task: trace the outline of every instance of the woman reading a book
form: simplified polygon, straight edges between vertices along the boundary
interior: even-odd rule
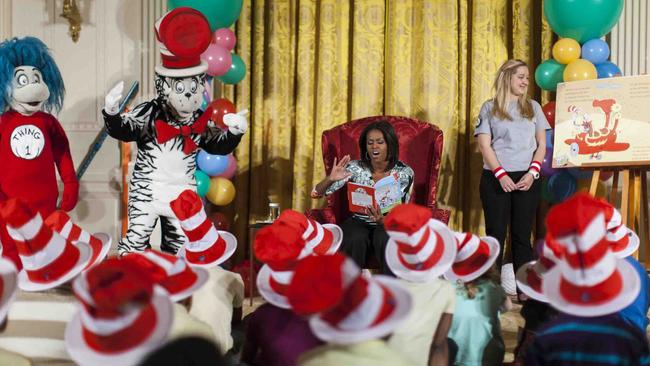
[[[388,236],[383,226],[383,219],[390,209],[400,203],[408,202],[413,181],[414,173],[410,167],[398,160],[399,148],[397,136],[393,127],[386,121],[378,121],[370,124],[361,133],[359,143],[361,160],[351,160],[349,154],[335,162],[330,174],[315,186],[312,192],[312,197],[317,198],[330,194],[345,186],[347,187],[351,210],[354,214],[340,226],[343,232],[341,251],[354,260],[361,268],[365,268],[370,253],[374,253],[379,263],[381,274],[392,274],[385,261],[385,247],[388,240]]]

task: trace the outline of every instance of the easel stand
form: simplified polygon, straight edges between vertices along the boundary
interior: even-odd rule
[[[620,200],[620,211],[623,224],[627,226],[638,234],[640,241],[640,245],[639,250],[635,256],[639,258],[639,252],[643,256],[639,259],[646,264],[646,266],[650,265],[650,247],[647,246],[649,237],[648,199],[647,184],[647,175],[648,167],[641,166],[639,167],[621,168],[614,170],[611,190],[607,199],[612,205],[617,206],[619,193],[618,188],[619,178],[622,178],[622,184]],[[590,194],[595,196],[600,178],[601,169],[596,168],[593,173],[590,188]],[[606,168],[605,170],[611,170],[617,168]]]

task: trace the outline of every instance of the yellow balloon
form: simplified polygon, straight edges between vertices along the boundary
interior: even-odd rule
[[[235,188],[232,182],[226,178],[220,177],[214,177],[210,179],[210,185],[206,197],[209,201],[215,205],[220,206],[225,206],[232,202],[235,196]]]
[[[552,53],[553,57],[558,63],[563,64],[568,64],[580,58],[581,52],[581,47],[579,43],[573,39],[569,38],[564,38],[557,41],[554,45],[552,49]]]
[[[595,66],[589,61],[582,59],[577,59],[566,66],[564,71],[563,76],[565,82],[597,79],[597,71]]]
[[[581,179],[577,180],[576,185],[576,191],[579,192],[589,193],[591,182],[591,178],[587,179]],[[607,194],[607,189],[606,184],[602,181],[598,181],[597,189],[595,196],[599,198],[605,198]]]

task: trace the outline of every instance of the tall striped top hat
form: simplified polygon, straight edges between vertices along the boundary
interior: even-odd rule
[[[71,241],[80,241],[89,244],[91,249],[91,258],[85,269],[102,261],[108,254],[112,241],[111,237],[107,234],[102,232],[91,234],[86,231],[74,223],[66,212],[58,210],[48,216],[45,220],[45,224],[53,230],[65,238]]]
[[[607,232],[606,235],[606,239],[610,244],[610,248],[613,254],[620,258],[624,258],[633,254],[638,249],[640,242],[639,238],[635,232],[623,224],[620,212],[608,202],[603,199],[597,199],[598,202],[605,212],[605,219]]]
[[[212,35],[208,21],[203,14],[196,10],[188,7],[180,7],[172,10],[163,15],[155,24],[156,36],[161,53],[162,65],[156,66],[155,70],[158,75],[181,78],[205,73],[208,67],[207,63],[200,58],[201,54],[206,50],[211,41]]]
[[[310,328],[318,338],[329,343],[344,344],[352,344],[383,337],[391,333],[411,313],[412,301],[410,294],[396,279],[381,275],[365,278],[355,263],[350,259],[338,253],[333,255],[319,256],[309,256],[298,263],[292,280],[288,289],[288,298],[294,311],[299,314],[309,316]]]
[[[149,249],[142,252],[136,252],[126,255],[123,259],[132,262],[142,270],[153,283],[159,285],[165,289],[170,295],[171,300],[175,302],[180,301],[190,296],[205,284],[208,278],[208,271],[199,267],[189,267],[183,258]]]
[[[150,282],[137,266],[133,262],[115,258],[110,258],[86,271],[73,282],[73,291],[81,305],[79,310],[68,324],[65,331],[65,341],[68,352],[74,361],[82,365],[135,365],[148,353],[162,344],[166,339],[173,321],[173,310],[171,301],[166,291]]]
[[[580,316],[599,316],[614,313],[626,307],[633,302],[640,290],[640,279],[638,274],[630,263],[613,255],[606,234],[605,211],[597,200],[586,194],[577,194],[562,203],[557,205],[550,210],[547,217],[547,231],[546,242],[559,259],[558,264],[544,275],[542,286],[542,292],[547,298],[552,306],[565,313]]]
[[[454,281],[469,282],[478,278],[489,270],[496,260],[500,252],[500,244],[495,238],[488,236],[481,237],[468,233],[455,233],[457,244],[457,253],[452,266],[444,275],[447,280]]]
[[[40,213],[32,210],[20,199],[14,198],[7,201],[0,211],[6,223],[8,232],[16,245],[23,267],[18,276],[18,283],[20,288],[26,291],[40,291],[54,288],[74,278],[87,266],[91,257],[91,250],[89,244],[81,241],[70,241],[45,225]]]
[[[0,258],[0,323],[2,323],[6,317],[11,304],[15,298],[17,287],[17,270],[13,262],[4,258]]]
[[[542,283],[544,276],[549,270],[555,266],[558,260],[551,249],[547,246],[545,242],[542,242],[539,258],[537,260],[529,262],[523,265],[518,269],[515,277],[517,286],[524,294],[538,301],[544,302],[548,302],[547,298],[542,292]]]
[[[452,232],[445,224],[432,218],[432,211],[425,207],[413,204],[401,204],[392,209],[384,220],[384,226],[389,236],[389,240],[386,247],[386,261],[391,270],[399,277],[414,282],[425,282],[438,277],[450,268],[456,255],[456,241]]]
[[[180,222],[181,227],[187,237],[188,241],[178,252],[178,256],[184,258],[190,266],[202,266],[208,268],[215,267],[229,259],[235,251],[237,247],[237,241],[233,234],[223,231],[217,230],[213,223],[208,219],[204,209],[202,201],[196,192],[188,189],[184,191],[174,200],[170,204],[172,210]]]
[[[342,233],[339,227],[335,225],[321,225],[308,219],[304,215],[292,210],[284,210],[274,223],[260,230],[255,237],[254,250],[256,257],[264,264],[258,274],[256,283],[261,294],[269,303],[282,308],[292,308],[285,294],[293,275],[293,269],[299,260],[313,254],[320,255],[334,253],[338,248],[341,242]]]

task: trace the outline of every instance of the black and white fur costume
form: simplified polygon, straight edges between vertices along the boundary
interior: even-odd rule
[[[137,251],[142,251],[150,247],[149,239],[158,219],[161,220],[162,239],[161,250],[174,254],[187,241],[178,221],[170,208],[169,203],[178,197],[181,192],[189,188],[196,190],[195,174],[197,149],[187,155],[183,150],[185,142],[182,136],[178,136],[160,145],[156,140],[155,120],[162,120],[175,127],[192,124],[202,113],[197,107],[189,119],[182,121],[172,111],[180,103],[189,103],[196,106],[201,104],[205,74],[181,78],[166,77],[156,74],[156,81],[157,98],[139,105],[128,113],[112,115],[103,110],[106,129],[110,136],[125,142],[136,141],[138,150],[132,176],[129,183],[128,212],[128,227],[126,236],[119,241],[118,250],[120,254]],[[231,153],[237,146],[243,136],[209,125],[202,134],[192,134],[191,139],[202,149],[211,154],[223,155]],[[181,87],[178,83],[184,83],[185,87]]]

